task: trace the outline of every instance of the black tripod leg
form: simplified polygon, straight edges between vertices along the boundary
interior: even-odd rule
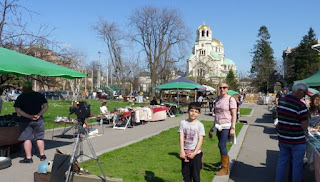
[[[62,133],[62,135],[64,135],[73,128],[76,126],[74,125],[70,127],[65,129]]]
[[[71,171],[72,166],[76,159],[76,156],[75,156],[77,152],[79,142],[80,136],[80,132],[78,132],[77,136],[73,149],[72,155],[70,160],[69,167],[67,173],[66,179],[65,182],[69,182],[70,178],[69,180],[70,177]]]
[[[105,181],[106,181],[106,178],[102,168],[99,162],[93,147],[87,135],[87,133],[84,134],[86,135],[84,135],[88,144],[90,150],[93,157],[93,159],[95,159],[97,164],[98,164],[100,170],[102,174]]]

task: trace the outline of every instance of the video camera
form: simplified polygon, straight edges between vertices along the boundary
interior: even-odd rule
[[[84,121],[86,119],[84,118],[89,118],[90,116],[90,105],[86,103],[88,102],[83,101],[78,103],[76,104],[78,105],[70,107],[69,109],[70,115],[74,113],[76,114],[78,120],[80,121]]]

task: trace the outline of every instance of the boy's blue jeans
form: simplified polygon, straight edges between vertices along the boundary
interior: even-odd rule
[[[228,152],[226,146],[227,143],[229,138],[230,129],[224,129],[221,131],[217,131],[217,136],[219,141],[218,146],[220,150],[220,154],[223,155],[228,155]]]
[[[302,181],[303,173],[303,161],[305,153],[306,148],[306,144],[290,144],[279,142],[279,147],[280,151],[279,153],[277,166],[276,175],[276,182],[280,182],[285,181],[285,175],[289,160],[292,160],[292,181],[296,182],[300,182]]]

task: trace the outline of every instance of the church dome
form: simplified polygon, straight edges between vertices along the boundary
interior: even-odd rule
[[[212,37],[212,42],[214,46],[221,47],[223,47],[222,43],[218,40],[213,38]]]
[[[222,58],[221,57],[218,53],[213,51],[211,54],[212,57],[218,59]]]
[[[227,74],[226,73],[222,73],[221,72],[220,77],[225,77],[223,78],[227,77]]]
[[[225,58],[224,60],[224,64],[227,65],[235,65],[234,61],[228,58]]]
[[[188,58],[189,61],[190,59],[195,55],[191,53]]]
[[[198,30],[204,30],[202,29],[206,30],[210,30],[212,29],[208,26],[204,24],[202,26],[201,24],[198,28]]]

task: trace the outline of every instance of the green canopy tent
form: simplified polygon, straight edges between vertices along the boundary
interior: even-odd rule
[[[194,83],[180,82],[168,82],[170,83],[166,83],[161,85],[156,86],[155,89],[173,90],[178,89],[183,89],[187,90],[190,89],[188,90],[198,89],[202,87],[201,85],[193,84]]]
[[[202,85],[192,83],[184,82],[167,82],[169,83],[165,83],[161,85],[156,86],[155,89],[168,90],[178,90],[178,106],[179,104],[179,90],[194,90],[202,88]]]
[[[120,88],[114,85],[110,84],[109,87],[113,90],[122,90],[122,88]]]
[[[86,76],[86,74],[77,71],[58,65],[52,63],[47,61],[30,56],[11,50],[4,48],[0,47],[0,74],[15,74],[19,76],[28,75],[50,76],[51,77],[61,77],[71,79],[77,78],[81,78]]]
[[[228,95],[238,95],[239,93],[233,90],[228,90],[227,94],[228,92]]]
[[[310,87],[316,87],[320,86],[320,71],[318,71],[318,72],[311,76],[307,78],[300,80],[294,81],[294,83],[304,83],[308,85]]]

